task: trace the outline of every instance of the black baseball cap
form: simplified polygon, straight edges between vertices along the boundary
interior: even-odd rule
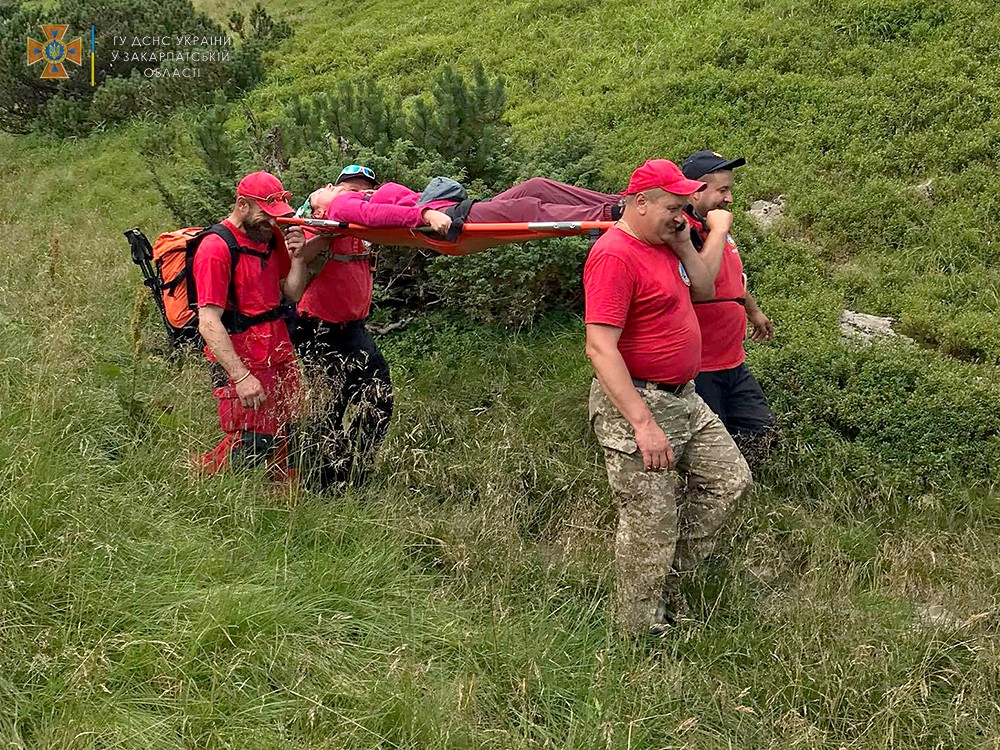
[[[705,175],[721,171],[727,171],[746,165],[745,157],[738,157],[734,159],[727,159],[720,154],[709,150],[704,150],[694,153],[685,159],[681,167],[684,176],[690,179],[699,179]]]

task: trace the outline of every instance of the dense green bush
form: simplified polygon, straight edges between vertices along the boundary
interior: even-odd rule
[[[228,31],[192,6],[190,0],[165,0],[156,4],[135,0],[61,2],[43,11],[35,5],[6,6],[0,20],[0,128],[19,134],[34,129],[61,135],[83,134],[97,127],[122,122],[138,116],[157,116],[177,106],[202,104],[217,90],[234,97],[250,90],[263,76],[262,51],[292,33],[288,24],[273,21],[261,4],[256,5],[246,22],[240,13],[233,13]],[[70,62],[66,79],[39,79],[39,65],[25,65],[25,38],[41,36],[40,24],[54,20],[69,25],[68,38],[86,35],[92,24],[96,30],[95,86],[91,85],[88,68],[90,40],[85,40],[82,70]],[[178,53],[226,53],[226,61],[194,62],[172,59],[150,61],[142,55]],[[163,37],[173,40],[186,35],[209,43],[158,46],[134,43],[136,39]],[[214,41],[235,36],[242,38],[238,45],[214,45]],[[197,77],[181,74],[197,70]]]
[[[468,312],[474,319],[511,325],[522,325],[536,320],[540,314],[554,306],[576,306],[582,303],[581,269],[589,247],[588,240],[579,236],[502,246],[475,255],[456,258],[444,257],[435,259],[427,266],[432,291],[454,307]]]
[[[1000,406],[996,384],[975,376],[971,368],[951,366],[942,355],[931,355],[910,345],[847,346],[832,339],[825,342],[812,340],[790,343],[778,350],[756,351],[757,373],[787,429],[813,451],[822,446],[844,453],[849,489],[841,499],[846,505],[874,505],[899,523],[908,516],[907,504],[926,494],[951,495],[956,487],[988,492],[994,479],[994,467],[1000,463]],[[794,483],[827,482],[822,475],[790,472]],[[808,494],[816,494],[820,487],[813,485]],[[884,495],[886,486],[892,488],[889,496]]]
[[[342,81],[335,92],[307,98],[292,97],[281,116],[262,118],[246,107],[239,109],[219,95],[211,106],[194,116],[192,123],[148,134],[153,172],[164,171],[164,155],[186,155],[195,173],[206,173],[227,184],[225,190],[211,197],[221,206],[231,201],[232,185],[247,170],[264,167],[280,175],[288,188],[301,197],[336,176],[345,163],[358,160],[375,168],[381,181],[397,181],[420,187],[435,175],[451,175],[474,191],[487,192],[504,185],[512,171],[512,151],[502,119],[504,108],[503,81],[489,78],[478,64],[469,81],[446,65],[437,75],[429,97],[403,101],[371,80]],[[199,214],[197,206],[188,206],[178,219],[195,217],[207,222],[212,216]],[[173,181],[182,192],[187,178],[183,174]],[[171,195],[171,204],[184,205],[185,199]]]
[[[281,116],[267,119],[220,98],[196,117],[193,124],[149,132],[146,149],[157,186],[178,221],[188,225],[208,224],[229,211],[236,182],[243,173],[263,167],[277,174],[300,202],[315,188],[333,179],[345,163],[358,162],[373,167],[381,181],[395,181],[420,190],[433,176],[446,175],[464,182],[473,197],[486,198],[508,187],[516,176],[552,175],[581,184],[597,184],[597,172],[587,142],[578,136],[541,144],[520,152],[504,125],[505,99],[503,79],[488,77],[481,64],[475,62],[468,77],[445,65],[432,80],[427,94],[404,100],[371,80],[341,81],[334,91],[311,97],[292,97]],[[554,305],[572,304],[579,300],[579,269],[588,245],[582,238],[500,248],[456,263],[447,258],[390,248],[380,263],[378,299],[382,306],[422,308],[434,300],[472,311],[483,319],[515,324],[529,322]]]

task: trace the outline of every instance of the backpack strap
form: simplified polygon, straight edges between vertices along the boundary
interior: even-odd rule
[[[186,284],[189,303],[197,311],[197,292],[193,270],[194,256],[201,242],[208,236],[214,234],[220,236],[225,242],[231,254],[231,272],[227,298],[235,310],[235,270],[240,249],[233,234],[221,223],[203,229],[188,241],[186,251],[188,258],[185,270],[169,283],[164,285],[164,290],[169,291],[174,286],[182,282]]]
[[[226,242],[233,256],[235,262],[236,254],[241,253],[259,258],[263,262],[269,259],[276,245],[276,238],[272,235],[268,242],[267,249],[262,252],[244,246],[240,246],[231,230],[224,223],[219,223],[208,229],[223,238]]]
[[[224,326],[230,334],[241,333],[256,325],[280,319],[286,315],[286,307],[280,304],[276,307],[255,315],[247,315],[240,312],[237,305],[235,276],[239,255],[244,254],[259,258],[263,264],[269,259],[277,244],[274,236],[269,240],[266,251],[262,252],[240,245],[232,231],[222,222],[205,230],[198,238],[199,243],[203,235],[216,234],[224,240],[230,252],[232,261],[229,290],[229,301],[232,309],[224,310],[221,318]]]
[[[220,222],[204,230],[197,238],[199,242],[209,234],[214,234],[224,239],[231,256],[231,268],[228,292],[228,299],[234,313],[237,311],[236,287],[235,278],[238,259],[241,252],[253,252],[248,249],[241,247],[230,229]]]

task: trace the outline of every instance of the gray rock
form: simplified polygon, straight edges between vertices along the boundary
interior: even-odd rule
[[[840,333],[843,340],[869,343],[877,338],[897,338],[910,343],[914,343],[912,339],[895,332],[892,327],[893,320],[889,318],[876,316],[845,310],[840,315]]]
[[[777,221],[782,217],[783,213],[784,196],[778,195],[774,202],[759,200],[754,201],[747,213],[754,222],[762,229],[766,230],[772,228]]]
[[[927,605],[921,604],[915,608],[915,625],[931,629],[944,629],[953,630],[962,628],[967,623],[944,607],[939,605]]]
[[[929,179],[924,182],[913,186],[911,188],[912,193],[920,200],[931,205],[934,201],[933,179]]]

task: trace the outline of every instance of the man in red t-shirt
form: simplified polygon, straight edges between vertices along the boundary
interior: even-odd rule
[[[394,400],[388,364],[364,325],[373,299],[372,253],[367,243],[352,237],[331,238],[320,236],[308,239],[308,254],[316,257],[310,268],[314,273],[298,305],[298,319],[291,335],[316,398],[307,424],[309,449],[317,456],[316,477],[322,488],[347,480],[362,482],[372,467],[390,424]],[[376,186],[375,172],[367,167],[351,165],[343,170],[332,187],[353,192],[369,190]],[[317,218],[329,218],[311,196],[309,205],[299,210]],[[290,248],[300,242],[297,238],[289,243]]]
[[[719,419],[696,394],[692,381],[701,364],[701,334],[691,299],[711,297],[714,280],[705,259],[693,248],[683,210],[689,196],[705,188],[703,183],[685,178],[677,166],[666,160],[649,160],[634,172],[627,189],[623,218],[594,244],[584,267],[586,349],[596,374],[590,390],[590,420],[605,457],[608,476],[618,504],[619,524],[616,536],[616,614],[621,626],[630,633],[660,632],[685,612],[679,578],[711,552],[715,536],[751,479],[747,464]]]
[[[273,218],[294,213],[287,201],[290,196],[276,177],[262,170],[245,176],[238,184],[235,205],[230,215],[199,243],[192,264],[199,309],[199,331],[205,342],[205,355],[213,365],[214,396],[218,403],[218,415],[225,438],[212,450],[197,459],[203,469],[214,472],[226,465],[255,465],[269,458],[274,459],[271,469],[287,470],[287,425],[296,415],[300,394],[299,371],[281,307],[281,296],[297,301],[308,278],[305,253],[297,253],[290,257]],[[235,267],[228,239],[238,247]],[[290,236],[302,235],[297,228]]]
[[[744,343],[748,318],[752,326],[751,340],[769,340],[773,334],[772,324],[747,289],[742,262],[736,245],[728,231],[710,237],[707,216],[727,212],[733,200],[733,170],[745,164],[745,158],[728,159],[712,151],[698,151],[681,164],[685,177],[706,182],[706,189],[693,196],[685,210],[691,229],[692,241],[710,264],[719,259],[713,297],[695,304],[703,339],[701,371],[695,380],[697,392],[720,418],[753,468],[764,460],[769,453],[775,432],[775,417],[760,386],[746,365]],[[717,251],[719,243],[723,244],[721,256]]]

